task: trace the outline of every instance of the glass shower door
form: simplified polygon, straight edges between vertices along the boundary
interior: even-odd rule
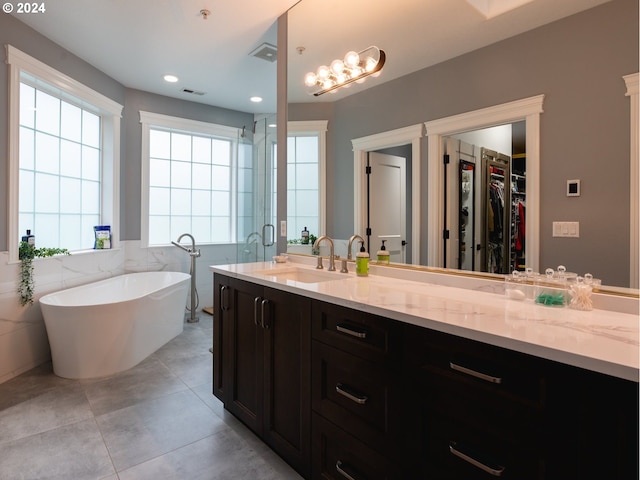
[[[237,261],[243,263],[270,260],[276,253],[276,180],[276,114],[256,117],[252,128],[245,128],[239,142],[237,180]]]

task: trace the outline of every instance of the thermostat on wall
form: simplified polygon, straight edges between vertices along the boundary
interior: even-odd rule
[[[566,195],[569,196],[580,196],[580,181],[579,179],[576,179],[572,180],[567,180],[567,191]]]

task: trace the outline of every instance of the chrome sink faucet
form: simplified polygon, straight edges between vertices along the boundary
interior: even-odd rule
[[[319,249],[320,244],[323,240],[327,240],[329,243],[330,249],[329,264],[328,271],[336,271],[335,264],[334,245],[333,240],[329,237],[325,235],[318,237],[313,246],[314,249]],[[318,270],[323,268],[322,262],[322,258],[319,254],[318,259],[318,263],[316,267]]]
[[[358,239],[364,244],[365,240],[359,235],[355,234],[350,237],[348,244],[347,255],[347,260],[352,260],[352,245],[354,241],[354,240]]]

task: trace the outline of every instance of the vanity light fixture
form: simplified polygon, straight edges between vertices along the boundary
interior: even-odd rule
[[[332,92],[341,87],[348,87],[352,82],[362,83],[369,75],[378,76],[385,63],[386,56],[384,51],[375,46],[372,46],[360,52],[351,51],[346,54],[343,60],[334,60],[329,66],[323,65],[318,68],[316,72],[310,72],[305,75],[304,82],[314,96],[318,96],[328,92]]]

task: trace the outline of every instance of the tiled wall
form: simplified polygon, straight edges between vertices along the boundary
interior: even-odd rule
[[[124,241],[118,249],[81,253],[68,256],[58,256],[34,261],[35,285],[35,300],[48,293],[130,272],[164,270],[190,272],[190,257],[183,251],[175,247],[140,248],[140,241]],[[19,264],[8,264],[8,252],[0,252],[0,384],[40,364],[50,360],[49,346],[40,307],[37,301],[31,306],[21,307],[17,293]],[[236,263],[236,245],[200,247],[202,256],[196,259],[196,277],[200,308],[213,305],[213,277],[207,266],[214,264]]]

